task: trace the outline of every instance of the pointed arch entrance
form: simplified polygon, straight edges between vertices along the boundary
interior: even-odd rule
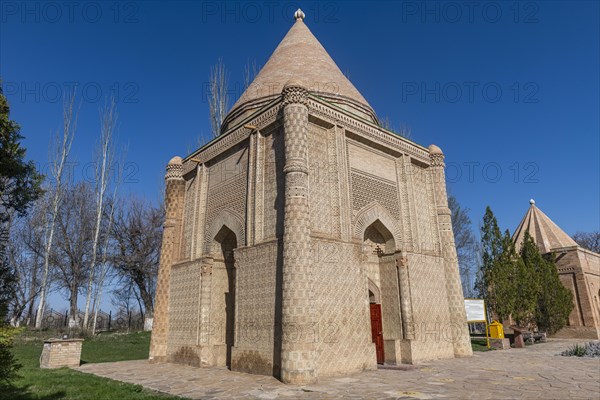
[[[217,344],[224,349],[225,365],[231,369],[231,356],[235,338],[235,303],[236,293],[235,262],[234,249],[238,248],[238,243],[236,234],[224,224],[213,239],[212,252],[214,258],[213,265],[213,274],[212,278],[213,294],[212,311],[214,326],[218,328]]]
[[[372,339],[375,347],[378,364],[383,364],[385,360],[385,341],[395,330],[393,326],[394,321],[391,315],[395,310],[399,311],[392,296],[390,296],[390,289],[393,290],[394,283],[388,280],[395,280],[395,257],[396,245],[392,232],[377,218],[364,230],[363,241],[365,260],[365,266],[368,279],[369,294],[369,305]]]

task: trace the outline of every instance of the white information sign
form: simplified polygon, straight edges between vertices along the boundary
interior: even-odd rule
[[[465,305],[467,320],[467,322],[486,322],[486,318],[484,300],[482,299],[465,299]]]

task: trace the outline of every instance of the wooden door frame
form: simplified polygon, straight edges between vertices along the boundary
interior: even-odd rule
[[[382,312],[380,303],[369,303],[369,307],[371,330],[372,342],[375,343],[377,362],[379,364],[385,364],[385,356],[383,335]],[[380,329],[380,333],[378,333],[379,340],[374,334],[373,317],[373,310],[374,308],[378,310],[378,322]],[[379,352],[382,355],[379,358]]]

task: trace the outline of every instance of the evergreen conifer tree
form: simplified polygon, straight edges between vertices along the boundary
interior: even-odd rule
[[[515,299],[515,284],[514,280],[515,262],[515,256],[508,232],[503,236],[498,226],[496,218],[489,206],[487,206],[481,231],[482,257],[482,265],[476,285],[480,296],[484,298],[487,307],[494,317],[500,320],[506,319],[510,314],[513,308]]]
[[[519,326],[532,327],[535,325],[535,315],[540,285],[539,276],[537,266],[542,259],[540,255],[537,247],[526,231],[524,241],[520,251],[520,255],[516,261],[515,288],[515,294],[517,298],[512,313],[512,317]]]
[[[553,256],[545,257],[541,255],[538,248],[529,234],[526,232],[521,252],[521,258],[523,263],[528,271],[533,271],[535,283],[535,299],[533,303],[531,314],[532,318],[539,329],[550,334],[554,333],[564,327],[573,308],[573,296],[570,290],[563,286],[558,275]]]

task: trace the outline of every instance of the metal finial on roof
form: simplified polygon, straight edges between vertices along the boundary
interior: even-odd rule
[[[534,199],[530,199],[529,203],[532,205],[535,205],[535,200]]]
[[[304,12],[299,8],[299,10],[298,8],[294,14],[294,17],[296,21],[300,20],[304,20],[305,16]]]

